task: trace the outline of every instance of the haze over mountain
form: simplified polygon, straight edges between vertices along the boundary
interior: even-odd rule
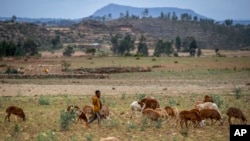
[[[127,11],[130,16],[132,15],[140,17],[143,17],[143,11],[144,13],[145,9],[148,9],[148,13],[147,17],[159,17],[163,11],[164,15],[165,14],[171,13],[169,14],[175,13],[176,15],[176,16],[180,17],[180,15],[186,13],[190,15],[198,17],[198,19],[203,18],[201,19],[207,18],[207,17],[200,15],[196,13],[192,10],[188,9],[184,9],[172,7],[159,7],[151,8],[149,7],[141,8],[129,6],[120,5],[112,3],[106,6],[105,6],[98,10],[92,15],[90,16],[97,17],[101,17],[106,16],[107,18],[110,13],[113,19],[115,19],[121,17],[121,14],[125,16]]]

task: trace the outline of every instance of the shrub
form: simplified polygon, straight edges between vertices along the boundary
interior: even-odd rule
[[[241,97],[241,88],[237,87],[239,88],[235,88],[233,92],[234,92],[235,98],[238,99]]]
[[[215,104],[217,104],[218,108],[220,108],[223,103],[223,100],[221,100],[221,97],[216,95],[217,96],[214,96],[212,97]]]
[[[135,123],[129,123],[128,126],[127,130],[130,131],[132,129],[136,129],[137,127]]]
[[[158,128],[158,129],[162,127],[162,120],[160,119],[158,119],[156,124],[156,128]]]
[[[138,100],[142,100],[146,95],[147,94],[138,94],[137,97]]]
[[[187,137],[188,137],[189,132],[188,129],[181,129],[179,132],[182,136]]]
[[[45,98],[44,96],[40,96],[39,100],[39,104],[42,105],[49,105],[50,103],[50,102],[49,98]]]
[[[8,67],[5,72],[5,73],[10,74],[17,74],[19,72],[15,69],[10,67]]]
[[[61,112],[60,120],[61,130],[64,131],[69,130],[70,125],[74,119],[75,118],[75,114],[72,114],[68,112],[65,112],[63,109]]]

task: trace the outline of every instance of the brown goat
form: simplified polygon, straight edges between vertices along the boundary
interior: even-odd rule
[[[85,127],[88,128],[89,127],[87,123],[88,121],[88,119],[84,112],[82,112],[78,106],[71,105],[67,107],[67,111],[72,114],[76,114],[78,118],[77,121],[77,122],[82,121],[85,123]]]
[[[161,118],[165,120],[169,118],[169,116],[167,112],[164,108],[158,108],[154,109],[154,110],[159,113]]]
[[[16,106],[9,106],[6,110],[7,115],[5,117],[5,121],[7,118],[10,123],[10,118],[11,114],[13,114],[17,116],[18,117],[20,118],[18,119],[23,119],[24,122],[26,120],[25,115],[22,108],[20,108]]]
[[[227,111],[228,119],[229,124],[233,124],[231,122],[231,117],[234,117],[235,119],[238,118],[241,122],[241,124],[247,124],[247,120],[242,111],[241,110],[241,109],[233,107],[230,107],[230,109],[229,107]]]
[[[160,104],[159,103],[155,98],[147,97],[145,99],[144,97],[141,101],[137,102],[142,106],[140,107],[144,107],[144,109],[148,108],[157,109],[155,108],[160,108]],[[145,103],[145,108],[144,106]]]
[[[184,110],[182,111],[180,111],[179,115],[179,119],[178,119],[182,128],[183,128],[183,124],[185,123],[187,129],[187,123],[188,121],[192,121],[194,123],[198,122],[198,124],[199,122],[201,127],[202,125],[202,120],[199,112],[191,110],[192,111]]]
[[[109,109],[107,105],[103,104],[102,107],[102,109],[100,111],[101,118],[104,118],[110,120],[109,113]]]
[[[161,115],[156,111],[150,108],[146,108],[148,109],[144,109],[142,112],[143,116],[145,116],[149,118],[153,121],[157,121],[160,117]]]
[[[82,110],[85,114],[92,115],[94,114],[93,107],[94,106],[86,105],[82,108]]]
[[[223,123],[223,121],[220,114],[217,110],[213,109],[204,109],[200,110],[200,113],[202,120],[208,119],[208,117],[211,121],[212,126],[214,123],[213,124],[213,119],[217,120],[215,121],[220,121],[221,126]]]
[[[164,108],[170,117],[173,118],[173,117],[176,118],[178,117],[179,112],[177,108],[175,107],[165,106],[165,108]]]
[[[211,96],[205,95],[204,98],[203,102],[212,102],[213,103],[214,102]]]

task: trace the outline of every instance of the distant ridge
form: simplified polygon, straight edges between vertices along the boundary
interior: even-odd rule
[[[129,6],[125,6],[112,3],[105,6],[95,12],[94,13],[94,14],[90,16],[95,17],[100,17],[107,16],[110,14],[111,14],[113,19],[116,19],[120,17],[120,13],[126,14],[126,11],[130,12],[129,13],[129,15],[134,15],[140,17],[142,17],[142,14],[145,9],[148,9],[148,17],[160,17],[161,12],[165,13],[163,14],[167,14],[169,13],[172,15],[173,12],[175,12],[176,16],[180,17],[180,15],[186,13],[190,15],[192,15],[192,17],[197,16],[197,18],[207,19],[211,19],[209,18],[196,13],[192,10],[188,9],[184,9],[172,7],[158,7],[150,8],[144,7],[146,8],[141,8]]]

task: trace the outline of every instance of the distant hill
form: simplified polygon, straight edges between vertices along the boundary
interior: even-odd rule
[[[170,13],[172,15],[173,12],[175,12],[176,16],[180,17],[180,15],[186,13],[192,16],[192,17],[197,16],[198,19],[203,18],[201,19],[205,19],[209,18],[196,13],[193,11],[189,9],[183,9],[172,7],[166,7],[148,8],[142,8],[127,6],[120,5],[111,3],[111,4],[108,5],[98,10],[92,15],[90,16],[95,17],[101,17],[106,16],[106,17],[110,14],[111,14],[113,19],[121,18],[120,17],[120,15],[121,13],[125,15],[128,10],[129,14],[130,15],[134,15],[140,17],[144,16],[143,15],[142,13],[146,10],[144,9],[148,9],[148,17],[159,17],[163,11],[164,14],[166,14]]]

